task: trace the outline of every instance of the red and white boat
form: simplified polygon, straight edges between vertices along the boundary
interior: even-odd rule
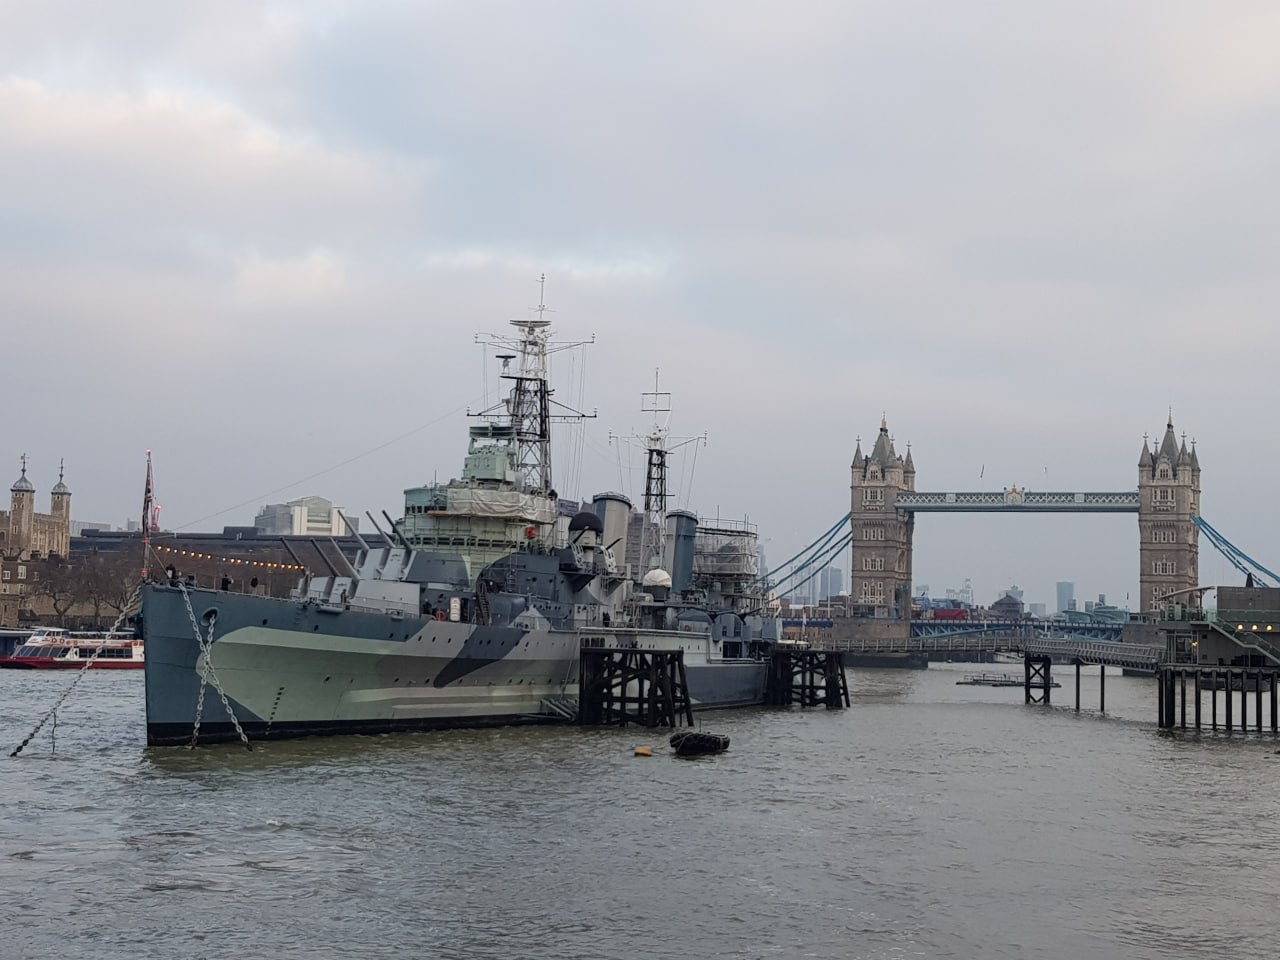
[[[126,634],[70,632],[62,628],[39,627],[8,657],[0,657],[0,668],[15,669],[80,669],[97,653],[91,669],[142,669],[145,665],[143,641]]]

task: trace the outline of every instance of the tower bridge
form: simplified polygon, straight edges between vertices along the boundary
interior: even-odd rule
[[[1134,513],[1138,517],[1140,610],[1153,611],[1162,599],[1194,589],[1198,583],[1199,529],[1194,519],[1200,512],[1201,472],[1195,445],[1177,440],[1171,416],[1160,444],[1153,451],[1146,437],[1139,455],[1137,489],[1117,491],[1030,491],[1016,486],[998,491],[919,492],[916,488],[916,469],[912,451],[898,455],[885,418],[870,453],[864,455],[859,439],[851,467],[852,601],[860,615],[877,620],[886,638],[910,637],[910,625],[913,537],[917,513]]]

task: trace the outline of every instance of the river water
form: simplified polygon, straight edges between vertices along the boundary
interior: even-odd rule
[[[1086,710],[1075,714],[1069,674],[1053,707],[1023,705],[1021,690],[956,686],[970,666],[935,665],[927,671],[851,671],[852,709],[837,712],[756,710],[704,715],[706,729],[733,737],[729,753],[696,761],[670,758],[661,732],[640,730],[508,729],[273,742],[256,748],[148,749],[143,746],[141,673],[91,672],[59,713],[55,740],[44,730],[17,759],[6,759],[71,678],[58,674],[0,671],[0,956],[23,958],[443,957],[448,958],[1062,958],[1269,957],[1277,953],[1274,897],[1280,886],[1279,756],[1271,736],[1158,733],[1154,681],[1107,676],[1107,716],[1097,714],[1097,671],[1085,675]],[[656,748],[652,759],[632,756],[639,743]]]

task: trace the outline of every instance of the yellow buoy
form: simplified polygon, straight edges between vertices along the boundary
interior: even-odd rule
[[[634,756],[649,757],[653,756],[652,749],[646,746],[637,746],[634,751]]]

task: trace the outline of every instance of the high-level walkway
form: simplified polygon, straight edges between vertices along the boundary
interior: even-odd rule
[[[1140,506],[1140,497],[1138,491],[1102,492],[1048,492],[1020,490],[1016,489],[997,492],[898,492],[893,505],[898,509],[914,513],[927,512],[1005,512],[1138,513]]]

